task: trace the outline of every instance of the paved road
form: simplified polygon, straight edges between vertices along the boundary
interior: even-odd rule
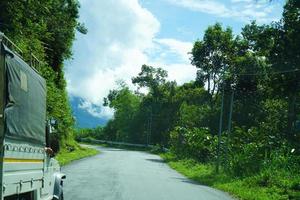
[[[159,156],[150,154],[144,152],[132,151],[117,149],[97,147],[103,152],[96,156],[77,161],[63,168],[62,171],[67,174],[67,179],[64,186],[64,195],[66,200],[232,200],[227,194],[211,188],[197,184],[191,181],[170,168],[163,162]]]

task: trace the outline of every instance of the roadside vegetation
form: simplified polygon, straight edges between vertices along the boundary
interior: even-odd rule
[[[56,158],[61,166],[67,165],[73,161],[78,160],[83,158],[92,156],[96,155],[100,153],[99,151],[93,148],[84,147],[79,145],[74,145],[73,145],[72,147],[61,149],[57,155],[56,154]],[[78,147],[76,148],[73,147],[76,146]],[[72,148],[73,148],[75,149],[69,149]]]
[[[83,24],[78,21],[79,15],[78,11],[79,5],[77,0],[42,0],[38,1],[0,1],[0,31],[10,38],[22,51],[22,55],[24,60],[30,63],[30,54],[32,53],[43,63],[39,66],[36,66],[36,70],[47,80],[47,115],[48,119],[56,119],[58,123],[55,132],[51,135],[52,147],[55,152],[60,152],[58,158],[63,158],[62,154],[73,155],[77,152],[81,155],[88,155],[92,150],[81,148],[76,143],[73,137],[74,127],[74,122],[66,90],[66,83],[63,70],[64,60],[71,58],[72,54],[71,49],[75,36],[76,31],[85,34],[87,31]]]
[[[77,139],[84,137],[90,137],[104,140],[134,143],[153,144],[169,148],[171,153],[161,155],[169,162],[170,166],[194,180],[224,190],[241,199],[300,199],[300,55],[300,1],[287,0],[281,20],[270,24],[259,25],[254,22],[250,23],[243,28],[240,35],[234,35],[230,27],[224,28],[221,24],[217,23],[207,28],[202,39],[195,41],[193,48],[190,53],[192,64],[198,69],[195,81],[179,85],[169,77],[165,70],[147,65],[143,65],[140,73],[131,80],[139,89],[133,91],[123,82],[119,81],[119,88],[110,91],[109,95],[104,100],[104,105],[115,109],[114,118],[109,121],[105,127],[95,130],[84,131],[78,130],[75,134]],[[148,93],[140,93],[140,88],[146,89]]]
[[[290,199],[300,199],[299,185],[300,179],[298,171],[291,172],[277,166],[266,166],[257,173],[242,177],[236,176],[231,173],[228,173],[224,168],[217,174],[213,163],[204,163],[194,159],[186,158],[179,158],[172,153],[159,154],[170,166],[172,168],[189,178],[201,184],[207,185],[224,191],[239,199],[249,200]]]

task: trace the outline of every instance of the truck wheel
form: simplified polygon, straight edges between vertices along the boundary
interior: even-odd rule
[[[57,196],[52,199],[53,200],[64,200],[64,197],[63,192],[62,192],[59,197],[58,199]]]

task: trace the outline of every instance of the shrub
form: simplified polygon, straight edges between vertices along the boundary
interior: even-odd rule
[[[247,130],[241,128],[235,127],[229,142],[230,168],[232,173],[236,176],[245,176],[259,172],[265,159],[267,146],[262,138],[261,134],[259,132],[256,128],[252,128]]]
[[[232,171],[235,176],[241,176],[241,177],[253,174],[259,171],[261,168],[263,162],[263,158],[259,148],[257,144],[255,143],[250,143],[248,144],[243,146],[240,151],[235,152],[232,156],[231,160],[230,165]]]
[[[170,136],[171,150],[181,156],[186,157],[191,157],[201,162],[207,162],[213,158],[214,158],[215,152],[216,142],[216,138],[211,136],[209,133],[208,129],[204,128],[193,128],[189,129],[182,127],[175,127],[175,129],[171,132]]]

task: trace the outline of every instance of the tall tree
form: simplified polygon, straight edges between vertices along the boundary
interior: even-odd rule
[[[276,26],[277,32],[275,39],[276,46],[274,44],[270,58],[274,72],[284,72],[286,73],[275,74],[273,79],[276,80],[274,84],[277,88],[276,91],[282,91],[282,94],[288,98],[288,116],[287,137],[293,142],[293,129],[294,123],[296,119],[296,103],[297,95],[299,91],[300,83],[300,50],[299,46],[300,42],[300,5],[299,1],[295,0],[288,0],[284,8],[283,17],[280,23]]]
[[[168,134],[176,116],[176,110],[173,103],[172,98],[175,94],[176,82],[170,82],[166,80],[168,75],[166,71],[161,68],[155,68],[151,66],[143,65],[140,72],[137,76],[132,78],[132,83],[136,84],[140,87],[146,87],[149,91],[148,95],[143,98],[142,102],[141,107],[146,113],[148,115],[149,125],[150,126],[148,132],[151,132],[151,143],[158,143],[166,145],[168,141],[169,134]]]
[[[225,69],[230,66],[230,61],[231,55],[233,51],[233,36],[231,28],[223,29],[220,23],[216,23],[215,25],[209,26],[204,35],[203,40],[195,42],[192,51],[192,64],[196,66],[199,69],[197,73],[197,79],[207,83],[208,91],[211,95],[212,100],[214,95],[219,93],[220,83],[221,76]]]
[[[136,95],[132,93],[126,85],[121,85],[120,89],[115,90],[111,90],[108,95],[108,97],[104,98],[104,106],[108,106],[114,109],[114,124],[116,133],[108,133],[111,134],[115,134],[116,138],[115,139],[119,141],[130,142],[137,142],[141,136],[137,133],[135,124],[137,112],[139,108],[140,102],[140,98]]]

